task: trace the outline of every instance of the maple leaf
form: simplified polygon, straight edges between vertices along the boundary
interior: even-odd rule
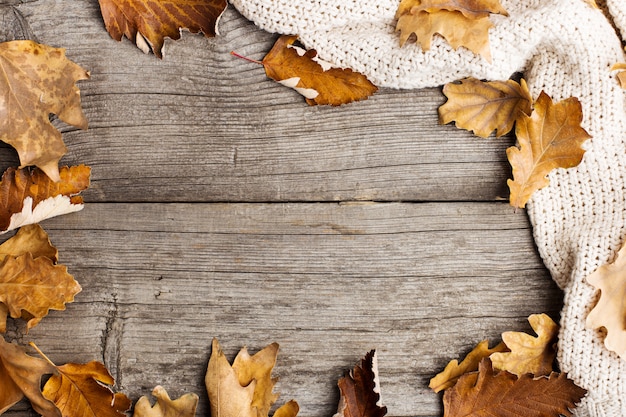
[[[547,377],[543,376],[536,378],[529,374],[518,377],[506,371],[494,373],[489,359],[483,359],[480,364],[478,373],[472,373],[462,376],[453,387],[445,391],[443,398],[444,408],[444,417],[479,416],[526,417],[572,416],[571,411],[587,391],[577,386],[563,374],[552,373]]]
[[[534,192],[548,185],[549,181],[546,176],[555,168],[569,168],[577,166],[582,160],[585,151],[581,145],[591,137],[581,126],[582,117],[582,107],[578,99],[573,97],[554,104],[549,96],[543,90],[534,105],[534,110],[531,116],[521,114],[516,123],[516,134],[519,148],[514,146],[507,149],[507,157],[513,169],[513,179],[508,179],[508,185],[510,189],[510,204],[517,208],[523,208],[528,200]]]
[[[611,67],[611,71],[618,71],[616,76],[620,85],[621,89],[626,89],[626,63],[616,63]]]
[[[15,344],[8,343],[0,336],[0,415],[26,396],[30,401],[34,410],[45,417],[61,417],[61,413],[55,405],[44,397],[40,389],[41,380],[43,375],[56,373],[55,368],[46,361],[27,355],[23,349]]]
[[[61,134],[49,121],[49,115],[54,114],[67,123],[83,129],[87,128],[87,121],[82,111],[80,101],[80,92],[74,83],[89,78],[89,73],[76,64],[66,58],[64,49],[55,48],[30,41],[13,41],[0,44],[0,122],[0,140],[9,144],[17,150],[22,166],[36,165],[54,181],[59,181],[58,161],[67,152]]]
[[[133,417],[195,417],[196,410],[199,398],[196,394],[190,393],[186,394],[175,400],[171,400],[168,394],[162,386],[157,386],[153,389],[152,394],[156,399],[154,406],[151,406],[148,397],[144,396],[139,399],[135,405],[134,410]]]
[[[157,1],[147,0],[99,0],[101,11],[107,31],[115,40],[120,41],[124,35],[146,53],[151,49],[157,57],[162,58],[162,51],[165,37],[169,37],[174,40],[181,39],[181,29],[187,29],[193,33],[201,32],[208,37],[214,37],[217,33],[217,22],[227,6],[227,0],[161,0]]]
[[[483,340],[465,357],[461,363],[456,360],[450,361],[446,366],[443,371],[438,374],[430,380],[429,386],[434,392],[439,392],[453,386],[461,376],[467,373],[477,371],[481,360],[488,357],[494,353],[508,351],[506,344],[500,343],[493,348],[489,348],[489,344],[488,340]]]
[[[337,412],[334,417],[382,417],[386,415],[387,409],[382,403],[380,392],[376,352],[372,350],[358,363],[350,373],[339,380],[338,385],[341,394]]]
[[[449,83],[444,86],[443,92],[449,100],[439,108],[440,123],[445,124],[455,121],[457,127],[472,131],[480,137],[487,138],[495,129],[497,138],[511,131],[516,120],[522,113],[530,116],[532,99],[526,83],[522,78],[520,84],[513,80],[485,82],[473,78],[468,78],[456,83]]]
[[[10,168],[5,171],[0,182],[0,233],[8,231],[27,224],[37,223],[48,218],[81,210],[83,206],[82,198],[76,195],[89,186],[90,168],[84,165],[60,168],[60,182],[53,182],[40,169],[20,169]]]
[[[454,11],[458,11],[468,18],[476,18],[487,17],[491,14],[500,14],[508,17],[507,11],[502,6],[498,0],[402,0],[401,7],[403,12],[408,9],[412,12],[419,11],[424,11],[432,13],[442,10]]]
[[[298,36],[281,36],[261,62],[246,58],[234,53],[234,55],[259,64],[263,65],[267,76],[278,82],[295,90],[306,98],[306,102],[310,105],[329,105],[336,106],[365,99],[377,91],[377,87],[370,82],[364,75],[349,69],[336,68],[325,62],[318,59],[316,51],[312,49],[307,51],[293,45]]]
[[[591,329],[606,328],[605,346],[610,350],[618,354],[622,359],[626,359],[626,306],[624,302],[626,298],[626,244],[619,251],[615,260],[611,263],[602,265],[586,278],[587,282],[601,292],[598,301],[586,318],[586,328]]]

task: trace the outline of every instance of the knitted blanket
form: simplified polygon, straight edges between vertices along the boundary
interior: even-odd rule
[[[536,192],[527,206],[537,247],[554,280],[564,291],[558,359],[561,369],[579,385],[587,389],[589,393],[576,411],[576,416],[626,416],[626,362],[605,348],[597,331],[585,329],[585,318],[595,303],[595,291],[584,279],[598,267],[612,260],[625,238],[626,226],[626,98],[610,70],[611,64],[625,61],[620,41],[613,27],[602,11],[592,8],[583,0],[501,0],[510,17],[494,15],[490,18],[496,25],[489,32],[493,59],[492,64],[462,47],[457,52],[436,35],[430,51],[424,52],[415,43],[400,47],[394,17],[400,0],[231,0],[232,4],[245,16],[267,31],[285,34],[297,34],[308,48],[316,48],[321,59],[365,73],[372,82],[381,87],[418,88],[440,85],[469,76],[491,80],[506,80],[515,72],[522,71],[534,98],[543,90],[556,101],[572,96],[579,97],[583,107],[583,126],[594,138],[585,144],[587,151],[582,163],[576,168],[551,172],[549,187]],[[616,26],[626,34],[626,0],[607,0],[606,8]]]

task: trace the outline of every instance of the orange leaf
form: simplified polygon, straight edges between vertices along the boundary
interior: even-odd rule
[[[616,75],[617,78],[621,88],[626,90],[626,63],[616,63],[611,67],[611,71],[618,71]]]
[[[134,410],[133,417],[195,417],[197,405],[199,399],[197,395],[192,393],[186,394],[175,400],[171,400],[168,394],[164,388],[160,386],[156,386],[152,392],[152,394],[157,400],[153,407],[151,406],[148,397],[144,396],[139,399],[135,405]]]
[[[61,134],[49,121],[49,114],[55,114],[65,122],[83,129],[87,128],[87,121],[81,109],[80,94],[75,82],[89,78],[89,73],[65,57],[64,49],[55,48],[30,41],[13,41],[0,44],[0,121],[0,140],[9,144],[17,150],[22,166],[36,165],[54,181],[59,181],[58,161],[67,152]]]
[[[32,224],[20,228],[14,236],[4,242],[0,246],[0,262],[8,256],[16,257],[30,252],[33,258],[37,258],[41,256],[46,257],[56,264],[58,257],[58,251],[51,243],[47,234],[39,224]]]
[[[5,171],[0,182],[0,233],[28,224],[37,223],[45,219],[59,215],[77,211],[83,209],[82,198],[75,196],[89,186],[90,168],[84,165],[61,168],[59,182],[52,182],[40,169],[20,169],[10,168]]]
[[[446,124],[455,121],[457,127],[472,131],[480,137],[487,138],[495,129],[497,138],[511,131],[516,120],[520,114],[531,114],[531,107],[532,99],[526,83],[522,78],[521,83],[511,80],[503,81],[485,82],[472,78],[468,78],[456,83],[449,83],[444,86],[443,92],[449,100],[439,108],[440,122]]]
[[[385,416],[387,412],[387,408],[382,405],[378,373],[376,352],[372,350],[356,365],[350,374],[341,378],[338,383],[341,395],[337,413],[334,417],[381,417]]]
[[[120,41],[125,36],[136,43],[138,47],[146,53],[151,49],[157,57],[161,58],[164,39],[168,37],[175,40],[180,39],[181,28],[187,29],[193,33],[201,32],[208,37],[217,35],[216,24],[228,4],[226,0],[161,0],[157,1],[147,0],[99,0],[101,11],[107,31],[115,40]]]
[[[488,359],[484,359],[480,364],[478,374],[474,373],[463,375],[455,385],[444,393],[444,417],[492,416],[513,417],[527,417],[572,416],[571,411],[587,391],[577,386],[563,374],[552,373],[549,377],[534,378],[529,374],[518,377],[505,371],[495,374]]]
[[[582,107],[577,98],[570,98],[554,104],[549,96],[542,91],[534,106],[534,111],[530,117],[522,114],[516,123],[516,134],[519,147],[511,147],[507,149],[508,159],[513,169],[513,180],[509,179],[508,184],[510,191],[510,204],[517,208],[523,208],[528,200],[534,192],[548,185],[549,181],[546,176],[555,168],[569,168],[577,166],[582,160],[585,151],[581,146],[590,136],[581,126],[582,116]]]
[[[293,46],[297,36],[281,36],[270,51],[261,62],[265,69],[267,76],[284,85],[292,88],[304,96],[309,105],[331,105],[335,106],[365,99],[378,90],[364,75],[350,69],[332,68],[326,63],[317,59],[317,54],[315,50],[306,51]]]

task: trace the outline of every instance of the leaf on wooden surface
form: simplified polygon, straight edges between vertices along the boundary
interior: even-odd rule
[[[338,382],[338,386],[340,390],[340,399],[337,412],[334,417],[382,417],[386,415],[387,411],[387,407],[383,406],[381,396],[376,351],[372,350],[359,362],[349,374],[341,378]]]
[[[611,71],[617,71],[616,76],[621,88],[626,90],[626,63],[616,63],[611,67]]]
[[[441,373],[438,374],[430,380],[429,386],[433,391],[438,392],[449,388],[453,386],[461,376],[467,373],[477,371],[480,363],[482,359],[486,358],[495,353],[508,351],[507,346],[502,342],[490,349],[488,340],[483,340],[459,363],[456,359],[449,362]]]
[[[156,386],[151,393],[156,399],[156,403],[152,407],[148,397],[142,396],[135,405],[134,410],[133,417],[194,417],[196,414],[196,410],[199,398],[195,393],[188,393],[175,400],[170,399],[169,395],[164,388],[160,386]]]
[[[586,321],[586,328],[591,329],[605,328],[606,332],[604,343],[607,349],[616,353],[622,358],[626,360],[626,305],[624,301],[626,297],[626,243],[619,251],[615,260],[611,263],[601,266],[586,278],[587,282],[600,292],[600,296],[596,304],[588,315]]]
[[[105,26],[112,38],[120,42],[123,36],[133,41],[145,54],[152,50],[157,57],[162,58],[162,51],[165,37],[175,40],[180,39],[182,29],[186,29],[193,33],[201,32],[208,37],[214,37],[217,33],[217,22],[227,6],[227,0],[162,0],[158,1],[146,0],[99,0],[101,12],[104,20]]]
[[[507,149],[507,157],[513,169],[513,179],[508,179],[508,185],[510,189],[510,204],[517,208],[523,208],[528,200],[534,192],[548,185],[547,175],[555,168],[569,168],[577,166],[582,160],[585,151],[582,147],[583,143],[591,137],[581,126],[582,118],[582,107],[578,99],[573,97],[554,104],[552,99],[543,91],[534,104],[534,110],[531,116],[521,115],[516,124],[516,134],[519,147],[514,146]]]
[[[87,121],[81,109],[80,94],[75,82],[89,78],[89,73],[76,64],[66,58],[64,49],[55,48],[30,41],[13,41],[0,44],[0,122],[0,140],[9,144],[17,150],[22,166],[36,165],[54,181],[59,181],[58,162],[66,152],[61,133],[50,123],[49,116],[55,113],[62,121],[83,129],[87,128]]]
[[[491,56],[488,32],[493,25],[489,18],[491,14],[508,15],[505,9],[500,5],[499,0],[402,0],[396,14],[397,21],[396,30],[400,32],[400,46],[404,45],[414,33],[422,49],[427,52],[430,48],[432,38],[436,33],[445,38],[453,48],[457,49],[462,46],[479,55],[491,63]]]
[[[377,87],[372,84],[364,75],[349,69],[336,68],[325,62],[318,59],[316,50],[307,51],[293,45],[297,38],[296,36],[281,36],[276,42],[273,47],[260,63],[264,66],[267,76],[278,82],[295,90],[306,98],[306,102],[310,105],[329,105],[336,106],[365,99],[377,91]]]
[[[63,167],[60,171],[60,182],[52,182],[41,170],[25,168],[21,169],[10,168],[5,171],[0,182],[0,234],[28,224],[37,223],[48,218],[81,210],[83,206],[82,198],[78,194],[89,186],[90,176],[90,167],[83,165],[68,167]]]
[[[255,387],[252,404],[251,404],[257,411],[258,416],[267,416],[272,405],[277,401],[279,394],[272,392],[277,379],[271,377],[272,370],[275,365],[279,346],[277,343],[272,343],[254,355],[250,357],[246,347],[242,348],[233,361],[232,367],[238,378],[239,384],[244,387],[255,381]]]
[[[29,399],[34,410],[45,417],[61,417],[61,413],[55,405],[43,396],[40,387],[43,375],[56,373],[56,369],[46,361],[27,355],[22,348],[14,344],[7,342],[0,336],[0,415],[6,411],[24,397]]]
[[[506,371],[495,374],[490,363],[489,359],[483,359],[480,364],[478,373],[472,373],[462,376],[453,387],[445,391],[443,398],[444,408],[444,417],[479,416],[488,416],[526,417],[533,416],[549,417],[572,416],[572,411],[587,391],[577,386],[563,374],[551,373],[548,377],[544,376],[536,378],[529,374],[518,377]]]
[[[493,353],[490,358],[494,368],[498,370],[505,370],[519,376],[528,373],[535,376],[548,375],[553,371],[553,365],[556,353],[556,344],[559,327],[547,314],[534,314],[529,316],[528,320],[537,337],[521,332],[504,332],[501,338],[511,352]]]
[[[481,137],[486,138],[495,130],[497,138],[511,131],[517,118],[522,114],[531,115],[532,98],[528,89],[526,82],[522,79],[520,84],[513,80],[485,82],[472,78],[468,78],[456,83],[449,83],[444,86],[443,92],[448,98],[447,102],[439,108],[440,123],[445,124],[455,121],[457,127],[468,130]]]
[[[16,257],[30,252],[33,258],[37,258],[41,256],[48,258],[55,264],[58,260],[58,251],[50,242],[48,235],[40,225],[36,224],[31,224],[20,228],[14,236],[4,242],[0,246],[0,263],[8,256]]]

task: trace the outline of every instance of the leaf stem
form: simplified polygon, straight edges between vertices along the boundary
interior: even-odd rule
[[[261,65],[263,65],[263,62],[261,61],[255,60],[239,54],[237,52],[233,51],[231,51],[231,55],[232,55],[241,59],[243,59],[247,61]]]
[[[53,366],[56,368],[56,365],[39,349],[34,342],[29,342],[29,345],[35,349],[40,356],[41,356],[48,362]]]

